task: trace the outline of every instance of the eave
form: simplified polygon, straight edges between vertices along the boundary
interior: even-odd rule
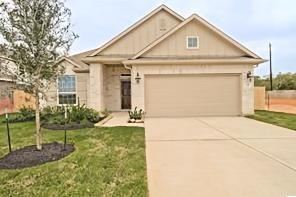
[[[82,59],[82,61],[88,64],[98,63],[105,64],[123,64],[121,63],[129,58],[126,57],[114,57],[106,56],[108,57],[104,56],[94,56],[92,57],[86,57]]]
[[[129,60],[123,61],[123,64],[128,65],[173,65],[171,64],[176,65],[174,64],[181,65],[187,65],[206,64],[210,65],[213,64],[217,64],[215,65],[224,64],[222,65],[227,64],[231,65],[238,64],[255,65],[263,63],[267,61],[267,60],[262,59],[250,58],[219,58],[215,59],[141,59]]]

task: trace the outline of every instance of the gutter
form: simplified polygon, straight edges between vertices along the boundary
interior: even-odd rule
[[[122,61],[123,64],[130,65],[136,64],[137,65],[147,65],[158,64],[162,65],[181,64],[186,65],[205,64],[250,64],[257,65],[265,62],[268,60],[260,59],[173,59],[175,60],[169,59],[165,59],[167,60],[161,59],[138,59],[134,60],[130,60]]]

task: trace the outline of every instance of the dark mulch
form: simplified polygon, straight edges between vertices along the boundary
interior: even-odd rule
[[[65,125],[61,124],[44,123],[42,124],[42,128],[43,128],[51,130],[65,130],[63,129],[70,130],[77,130],[85,128],[93,128],[94,126],[94,124],[92,123],[82,123],[84,124],[76,123],[70,123]]]
[[[43,164],[49,162],[56,161],[62,158],[63,158],[71,153],[75,150],[74,145],[70,144],[67,144],[64,151],[64,144],[57,143],[57,142],[47,144],[43,144],[43,148],[42,150],[38,150],[36,149],[36,145],[28,146],[25,147],[14,151],[8,154],[2,158],[0,160],[0,169],[18,169],[35,166]]]

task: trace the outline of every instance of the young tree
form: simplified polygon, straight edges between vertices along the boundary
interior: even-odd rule
[[[36,139],[37,149],[42,150],[42,134],[40,128],[40,99],[44,97],[51,84],[56,81],[58,75],[62,73],[64,69],[61,65],[57,64],[59,58],[67,53],[70,47],[77,36],[71,30],[71,24],[70,19],[71,13],[69,9],[65,7],[65,1],[61,0],[0,0],[0,34],[4,38],[4,42],[0,45],[0,54],[2,54],[2,60],[13,62],[13,64],[1,64],[1,71],[17,80],[17,82],[23,84],[22,86],[26,92],[34,95],[36,99]]]

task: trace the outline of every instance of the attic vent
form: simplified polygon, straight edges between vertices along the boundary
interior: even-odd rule
[[[163,31],[167,30],[166,20],[164,19],[160,19],[160,30]]]

